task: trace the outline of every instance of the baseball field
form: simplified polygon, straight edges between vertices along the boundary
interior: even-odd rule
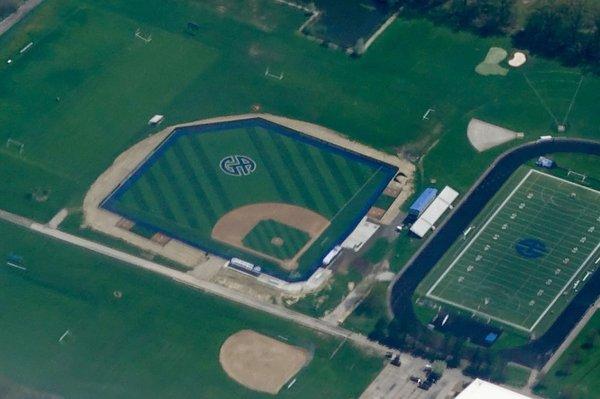
[[[12,181],[0,189],[2,207],[46,221],[64,206],[78,207],[89,186],[123,150],[155,131],[145,124],[156,113],[165,114],[168,125],[213,116],[245,113],[257,106],[263,111],[323,125],[372,146],[392,152],[403,148],[419,155],[440,139],[423,160],[423,182],[435,177],[460,190],[466,188],[501,149],[479,154],[470,147],[464,131],[471,116],[518,131],[526,131],[526,140],[547,133],[554,123],[545,106],[562,120],[569,109],[567,134],[598,138],[600,122],[594,99],[600,88],[600,79],[534,57],[520,70],[511,70],[505,77],[479,75],[473,71],[492,45],[509,48],[508,42],[500,38],[481,39],[465,33],[456,33],[421,20],[397,20],[378,40],[364,57],[357,59],[323,48],[294,33],[306,18],[304,14],[270,0],[234,1],[147,1],[47,0],[29,16],[0,38],[0,172]],[[42,202],[31,198],[31,193],[38,188],[50,192]],[[6,145],[9,138],[24,144],[24,151]],[[284,73],[281,80],[264,76],[267,68],[276,75]],[[188,32],[189,21],[199,26],[197,32]],[[429,108],[436,109],[427,120],[422,117]],[[21,55],[20,50],[32,41],[33,45]],[[134,35],[139,30],[141,37],[152,39],[148,43]]]
[[[159,232],[227,258],[237,257],[251,261],[270,273],[289,280],[303,279],[322,264],[322,259],[333,246],[340,243],[366,213],[397,171],[396,167],[310,137],[265,119],[249,119],[176,128],[100,206],[128,219],[150,231]]]
[[[335,352],[342,341],[316,333],[256,311],[207,295],[160,277],[13,226],[0,223],[0,301],[2,305],[0,339],[0,385],[8,383],[27,387],[36,391],[72,398],[260,398],[273,396],[249,389],[229,376],[220,359],[221,348],[241,331],[253,330],[266,340],[278,341],[275,354],[267,346],[262,360],[260,351],[253,352],[263,376],[261,381],[238,368],[237,374],[245,385],[259,384],[272,372],[274,381],[285,382],[277,397],[287,398],[326,397],[339,398],[357,397],[380,369],[382,361],[346,343]],[[297,360],[290,364],[276,354],[297,353]],[[244,347],[228,345],[226,350],[244,354]],[[291,376],[297,381],[288,389]],[[323,381],[337,381],[327,385]],[[272,391],[273,384],[265,386]]]

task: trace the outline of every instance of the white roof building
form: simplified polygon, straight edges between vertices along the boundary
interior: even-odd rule
[[[452,204],[458,196],[458,192],[448,186],[446,186],[422,214],[419,218],[411,227],[410,231],[422,238],[431,229],[433,229],[435,224],[441,217],[447,209],[452,208]]]
[[[458,399],[533,399],[529,397],[483,380],[476,379],[455,398]]]
[[[377,224],[369,222],[365,216],[359,224],[355,229],[346,239],[341,245],[343,248],[347,248],[352,250],[357,253],[362,247],[376,232],[380,226]]]

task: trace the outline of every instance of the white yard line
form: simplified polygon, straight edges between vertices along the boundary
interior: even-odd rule
[[[599,191],[574,183],[564,179],[531,169],[521,180],[518,184],[490,217],[483,226],[463,249],[444,272],[426,293],[426,296],[436,300],[473,313],[489,319],[495,320],[511,326],[531,333],[551,309],[563,293],[569,286],[580,274],[582,270],[596,253],[600,247],[600,243],[595,247],[578,268],[567,281],[563,287],[559,290],[550,303],[536,320],[529,328],[486,313],[441,297],[433,294],[432,293],[439,284],[459,261],[466,252],[496,217],[500,211],[504,209],[508,202],[530,176],[533,173],[554,179],[592,192],[600,195]]]
[[[506,204],[518,190],[531,174],[534,170],[532,168],[522,179],[518,184],[496,210],[486,222],[483,226],[475,235],[471,240],[459,254],[445,271],[428,291],[426,295],[430,296],[433,291],[437,286],[445,277],[462,257],[464,254],[492,221],[499,212],[503,209]]]

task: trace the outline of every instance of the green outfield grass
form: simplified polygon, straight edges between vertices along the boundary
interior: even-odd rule
[[[439,138],[439,142],[423,160],[425,182],[432,177],[464,190],[504,147],[480,155],[466,141],[465,127],[472,116],[524,132],[529,140],[549,131],[554,122],[526,80],[524,72],[553,112],[563,119],[580,78],[578,71],[532,57],[522,70],[513,70],[505,77],[482,77],[472,71],[492,44],[509,48],[509,41],[499,38],[482,39],[465,33],[456,33],[422,20],[398,20],[383,34],[365,56],[357,60],[318,46],[294,32],[307,17],[299,12],[269,0],[222,2],[139,0],[105,2],[94,0],[49,0],[0,39],[0,157],[3,175],[20,177],[0,191],[1,206],[45,221],[63,206],[79,206],[85,191],[118,154],[153,131],[145,126],[149,117],[157,113],[166,114],[166,124],[213,116],[248,112],[257,103],[262,110],[322,124],[370,145],[390,151],[409,144],[418,155]],[[586,75],[568,119],[568,135],[599,137],[600,115],[596,111],[595,93],[600,91],[600,79]],[[23,198],[39,185],[52,191],[45,203],[28,202]],[[26,144],[22,157],[3,146],[9,136]],[[264,74],[266,67],[285,73],[284,80],[267,79]],[[154,38],[147,44],[133,36],[138,27]],[[201,27],[194,36],[187,33],[186,26],[191,20]],[[436,110],[428,121],[421,118],[428,107]],[[19,49],[33,40],[34,46],[21,56]],[[12,58],[11,66],[3,61]]]
[[[543,333],[551,324],[595,270],[594,263],[600,252],[600,192],[549,175],[523,166],[503,187],[473,224],[474,228],[467,236],[459,238],[418,289],[421,294],[451,307],[530,333]]]
[[[253,119],[206,126],[197,131],[193,128],[181,128],[169,137],[102,206],[131,220],[143,223],[169,235],[223,256],[247,258],[249,253],[212,238],[213,227],[227,213],[243,206],[264,203],[282,203],[300,206],[314,211],[329,221],[330,225],[299,260],[294,276],[303,275],[317,264],[328,249],[344,238],[342,234],[352,228],[360,219],[373,201],[395,174],[394,167],[325,145],[262,119]],[[309,234],[269,223],[258,227],[244,242],[253,250],[282,259],[290,259],[308,240]],[[255,167],[245,175],[233,175],[224,170],[223,161],[234,155],[242,155]],[[278,247],[270,243],[273,237],[267,234],[270,227],[284,234],[285,245]],[[272,265],[254,254],[251,261],[272,269]]]
[[[243,242],[247,247],[283,260],[292,258],[308,241],[310,237],[307,233],[292,227],[273,220],[266,220],[260,222],[244,237]],[[273,240],[278,238],[282,240],[281,244],[274,243]]]
[[[309,349],[313,355],[311,362],[298,375],[293,387],[277,396],[284,398],[329,397],[342,399],[359,396],[382,366],[382,359],[366,354],[347,343],[330,359],[340,341],[305,329],[248,308],[236,305],[182,286],[162,277],[114,262],[108,259],[0,222],[0,301],[2,305],[0,339],[0,378],[41,391],[69,398],[260,398],[273,396],[255,393],[230,380],[218,363],[219,348],[228,336],[242,329],[253,329],[273,337],[284,336],[290,343]],[[10,252],[24,257],[21,265],[26,271],[10,267],[5,262]],[[115,297],[114,291],[121,291],[122,298]],[[68,330],[67,336],[59,343],[60,338]],[[323,383],[336,380],[336,384]]]

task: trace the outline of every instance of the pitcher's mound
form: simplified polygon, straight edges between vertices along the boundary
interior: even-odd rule
[[[305,350],[282,342],[250,330],[242,330],[230,336],[221,346],[219,360],[221,365],[229,377],[248,388],[257,391],[273,394],[277,394],[284,384],[292,378],[309,360],[309,353]]]

